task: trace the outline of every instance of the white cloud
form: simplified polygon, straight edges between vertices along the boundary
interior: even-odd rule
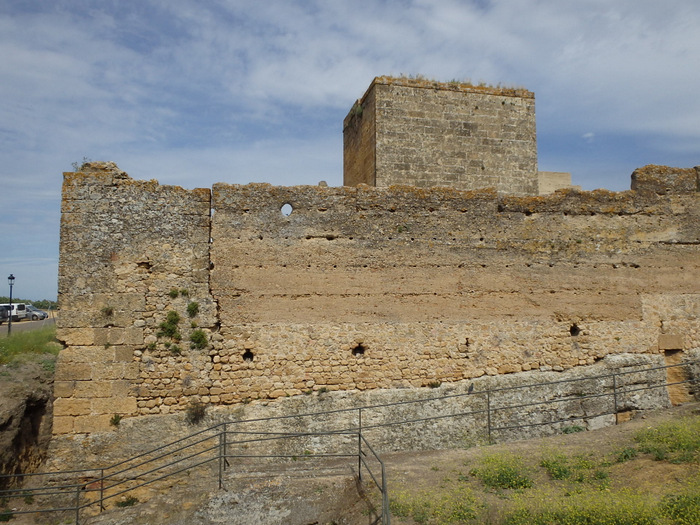
[[[445,80],[456,78],[523,86],[536,92],[541,163],[548,169],[571,171],[576,183],[627,187],[631,163],[700,164],[700,100],[695,92],[700,82],[700,6],[697,2],[641,0],[563,2],[559,0],[443,0],[360,0],[353,2],[338,0],[166,0],[96,3],[90,0],[64,0],[60,2],[8,2],[0,6],[0,177],[0,210],[19,210],[25,226],[29,209],[57,221],[61,173],[84,156],[99,160],[113,160],[133,176],[191,187],[211,184],[213,178],[240,183],[261,180],[278,184],[316,183],[322,179],[335,186],[342,180],[342,119],[376,74],[419,74]],[[38,244],[57,250],[58,235],[30,229],[25,235],[0,236],[0,251],[7,258],[40,257]],[[29,237],[41,240],[30,246]]]

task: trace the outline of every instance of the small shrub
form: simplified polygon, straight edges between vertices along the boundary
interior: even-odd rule
[[[181,355],[182,353],[182,351],[180,347],[176,344],[172,344],[171,346],[170,344],[169,351],[174,355]]]
[[[41,365],[44,370],[48,372],[55,372],[55,369],[56,363],[55,359],[45,359],[41,361]]]
[[[152,351],[156,350],[157,346],[158,345],[154,342],[152,342],[148,344],[147,347],[148,350]]]
[[[179,295],[179,290],[177,289],[171,289],[168,293],[169,297],[173,299],[177,298]]]
[[[187,311],[188,315],[190,318],[194,318],[199,312],[199,303],[195,302],[189,302],[187,306]]]
[[[186,289],[181,289],[180,288],[179,293],[182,297],[188,297],[189,295],[189,291]]]
[[[114,308],[110,306],[106,306],[101,309],[101,314],[105,317],[109,317],[113,316],[114,312]]]
[[[619,451],[616,455],[616,463],[623,463],[630,460],[635,458],[637,455],[637,449],[633,447],[627,447]]]
[[[14,515],[11,511],[7,510],[3,510],[1,511],[0,512],[0,522],[8,522],[13,519],[14,519]]]
[[[568,464],[568,459],[564,456],[560,455],[556,455],[540,461],[540,465],[544,468],[552,479],[559,480],[563,480],[569,478],[572,472],[571,468]]]
[[[515,455],[503,453],[484,457],[481,461],[481,466],[470,471],[470,474],[476,477],[485,485],[490,488],[509,489],[523,489],[533,487],[533,482],[529,475],[521,457]]]
[[[116,506],[121,508],[133,506],[140,501],[137,498],[133,496],[129,496],[124,499],[125,500],[117,501],[115,504]]]
[[[437,388],[441,386],[441,381],[437,380],[436,381],[432,381],[428,383],[428,387],[433,389]]]
[[[122,416],[118,414],[114,414],[110,420],[110,425],[113,426],[118,427],[122,419]]]
[[[92,162],[93,161],[89,158],[84,156],[82,160],[82,162],[76,161],[71,163],[72,167],[73,167],[74,171],[78,172],[87,164]]]
[[[200,329],[196,329],[191,333],[190,338],[192,348],[202,349],[206,348],[208,342],[208,338],[205,332]]]
[[[157,337],[169,337],[177,341],[181,341],[181,335],[178,329],[178,325],[180,321],[180,316],[177,312],[173,311],[169,311],[165,321],[159,324],[160,331],[157,333]]]
[[[206,406],[203,402],[196,401],[189,404],[186,410],[186,422],[191,425],[195,425],[201,422],[205,418],[206,412]]]

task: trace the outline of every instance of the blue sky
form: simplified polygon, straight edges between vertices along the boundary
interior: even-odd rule
[[[331,185],[342,185],[342,120],[376,75],[420,74],[442,81],[456,79],[524,87],[535,92],[540,170],[571,171],[574,183],[588,189],[626,190],[632,170],[647,163],[689,167],[700,164],[700,3],[695,0],[462,0],[32,0],[4,0],[0,5],[0,197],[0,295],[8,295],[6,275],[15,274],[14,295],[29,299],[56,298],[61,174],[83,159],[114,161],[135,179],[152,179],[189,188],[210,186],[215,182],[268,182],[280,185],[315,184],[324,179]]]

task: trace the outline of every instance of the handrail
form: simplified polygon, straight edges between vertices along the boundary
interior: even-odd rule
[[[649,376],[656,371],[700,364],[700,361],[690,361],[677,364],[648,367],[633,364],[634,370],[625,370],[592,376],[491,389],[324,411],[223,422],[105,467],[54,472],[11,475],[0,475],[0,481],[70,476],[88,478],[87,482],[75,482],[62,485],[7,489],[0,490],[0,500],[21,497],[69,496],[75,499],[73,506],[63,505],[48,509],[11,511],[14,515],[41,512],[75,512],[75,523],[79,524],[80,510],[99,504],[102,511],[106,501],[127,493],[137,488],[160,481],[215,461],[219,462],[219,486],[223,487],[223,473],[230,458],[295,458],[302,454],[238,454],[227,452],[231,447],[298,438],[355,435],[358,439],[356,453],[318,453],[304,457],[323,458],[358,458],[358,478],[361,482],[363,468],[367,470],[373,483],[382,495],[381,524],[388,525],[390,521],[385,471],[385,465],[365,435],[367,431],[394,426],[402,426],[442,419],[486,416],[489,439],[493,432],[547,425],[553,425],[567,421],[579,421],[594,417],[618,414],[620,396],[640,391],[665,388],[670,386],[697,382],[696,378],[671,382],[649,382]],[[499,411],[518,410],[539,406],[597,398],[612,397],[615,405],[610,409],[580,417],[573,417],[499,427],[493,425],[491,415]],[[367,425],[363,420],[363,412],[378,411],[385,408],[462,398],[470,396],[486,404],[485,408],[411,419],[385,420]],[[495,406],[493,397],[497,394],[523,389],[542,388],[555,385],[608,379],[605,392],[596,392],[541,401]],[[330,415],[357,412],[357,427],[298,432],[267,430],[245,430],[241,425],[322,416],[327,427]],[[620,379],[631,374],[644,374],[646,386],[620,385]],[[99,485],[99,499],[80,503],[82,492],[97,492],[89,486]],[[371,469],[365,449],[369,451],[372,458],[379,464],[380,474]],[[117,493],[106,493],[117,488]]]

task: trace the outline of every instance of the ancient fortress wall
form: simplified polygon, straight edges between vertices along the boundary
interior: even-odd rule
[[[189,190],[131,179],[112,164],[94,163],[79,173],[65,173],[61,230],[59,297],[61,308],[58,337],[67,345],[59,356],[56,373],[54,433],[65,434],[107,430],[112,415],[132,416],[178,412],[195,400],[218,405],[236,405],[254,400],[293,397],[320,390],[369,391],[394,388],[408,389],[525,371],[560,371],[586,366],[612,354],[645,354],[676,359],[686,351],[700,349],[700,204],[697,169],[646,167],[633,174],[634,191],[617,193],[565,191],[542,197],[499,196],[495,190],[462,191],[442,188],[390,187],[276,187],[264,184],[238,185],[217,184],[211,189]],[[294,210],[287,216],[281,209],[286,203]]]
[[[419,187],[431,187],[439,184],[462,190],[493,187],[500,193],[514,195],[537,195],[537,154],[534,93],[526,90],[476,86],[456,82],[446,83],[405,78],[376,77],[363,97],[354,105],[344,122],[344,184],[349,187],[362,183],[374,186],[409,185]]]

